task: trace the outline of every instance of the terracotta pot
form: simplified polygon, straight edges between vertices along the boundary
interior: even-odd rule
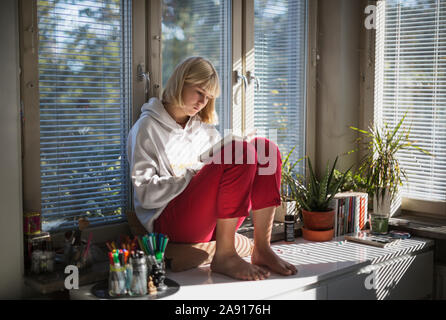
[[[314,212],[307,211],[302,208],[302,213],[304,225],[308,230],[328,230],[334,228],[334,221],[335,211],[333,210],[322,212],[312,211]]]
[[[327,230],[318,231],[314,230],[310,230],[303,227],[302,230],[302,234],[303,238],[309,241],[316,241],[318,242],[329,241],[333,238],[334,234],[334,228]]]

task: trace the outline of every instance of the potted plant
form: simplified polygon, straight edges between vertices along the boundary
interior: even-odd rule
[[[365,178],[358,172],[355,173],[351,171],[349,171],[346,175],[344,181],[344,182],[340,187],[339,192],[352,192],[350,191],[357,192],[367,192],[367,187]],[[336,169],[334,171],[334,181],[339,181],[342,177],[344,173],[343,172]]]
[[[407,114],[407,112],[393,129],[386,123],[382,127],[376,126],[368,131],[361,130],[354,127],[349,127],[363,135],[358,140],[365,148],[367,152],[362,160],[359,169],[366,181],[367,192],[370,198],[373,198],[373,212],[370,218],[370,226],[373,233],[386,234],[388,229],[388,221],[391,214],[391,208],[399,193],[400,188],[403,184],[403,177],[407,182],[407,176],[398,159],[397,152],[406,149],[413,149],[431,156],[429,152],[415,145],[415,142],[410,140],[410,129],[403,128],[403,124]],[[368,138],[365,142],[360,141],[364,138]]]
[[[281,194],[281,206],[276,208],[275,216],[274,220],[280,222],[285,222],[285,216],[290,215],[296,216],[298,212],[298,207],[296,204],[296,192],[297,186],[296,182],[299,176],[295,171],[296,166],[303,158],[300,159],[294,162],[291,162],[290,157],[296,147],[295,145],[287,155],[282,163],[281,180],[281,184],[280,188]]]
[[[331,201],[338,192],[341,186],[344,182],[346,176],[350,170],[349,168],[339,179],[335,181],[334,176],[334,171],[339,157],[337,157],[331,169],[327,166],[324,174],[319,180],[316,176],[312,167],[311,161],[308,157],[309,175],[307,185],[298,180],[296,194],[296,200],[302,212],[304,226],[302,229],[304,239],[314,241],[327,241],[333,238],[334,231],[334,225],[335,211],[330,206]]]

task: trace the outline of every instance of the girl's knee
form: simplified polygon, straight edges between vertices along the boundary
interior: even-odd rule
[[[281,169],[281,162],[282,164],[281,158],[280,151],[276,143],[266,138],[259,137],[254,139],[251,143],[255,146],[259,167],[259,174],[270,175],[275,173]]]
[[[252,165],[257,164],[257,155],[255,147],[251,144],[245,141],[233,141],[232,144],[232,160],[233,160],[232,164],[250,164]]]

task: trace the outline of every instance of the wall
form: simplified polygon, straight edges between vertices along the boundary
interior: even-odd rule
[[[328,160],[333,161],[336,155],[354,148],[355,133],[348,126],[358,126],[360,115],[359,109],[360,101],[359,93],[360,65],[360,30],[363,14],[358,0],[320,0],[318,8],[319,19],[319,55],[317,79],[317,92],[316,166],[319,171],[324,170]],[[0,299],[21,297],[23,289],[23,260],[21,178],[21,164],[19,106],[19,93],[18,9],[16,0],[0,0],[0,35],[2,46],[0,53],[0,63],[3,76],[0,80],[0,128],[2,137],[0,141],[1,154],[0,163],[0,200],[3,205],[0,211],[0,250],[5,258],[0,265]],[[354,156],[342,157],[341,167],[345,168],[357,160]]]
[[[359,126],[360,110],[360,31],[363,14],[361,8],[361,1],[355,0],[319,0],[318,9],[318,35],[319,57],[317,72],[317,98],[316,163],[317,172],[324,172],[328,161],[333,162],[336,156],[354,149],[357,135],[349,126]],[[352,155],[340,157],[338,167],[344,170],[357,162],[358,158],[356,152]]]
[[[18,18],[18,2],[14,0],[5,0],[0,2],[0,41],[1,45],[0,56],[0,68],[2,76],[0,80],[0,175],[0,201],[2,205],[0,211],[0,250],[1,254],[0,275],[0,299],[16,299],[21,297],[23,286],[22,276],[23,272],[23,249],[22,230],[21,165],[19,106],[19,67]]]

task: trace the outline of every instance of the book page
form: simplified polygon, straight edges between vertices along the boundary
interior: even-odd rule
[[[255,129],[247,133],[246,135],[238,135],[231,132],[226,135],[219,141],[202,153],[199,157],[199,161],[201,162],[205,162],[209,160],[213,155],[219,151],[226,145],[230,143],[232,143],[232,141],[249,141],[255,137],[256,131]]]

